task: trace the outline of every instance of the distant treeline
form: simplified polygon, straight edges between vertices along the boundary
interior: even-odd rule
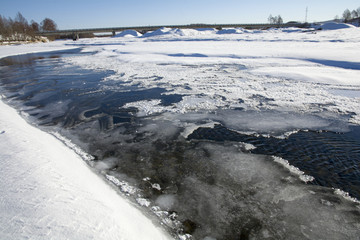
[[[351,10],[347,9],[343,12],[342,19],[346,22],[352,19],[355,19],[360,17],[360,7],[359,7],[355,10],[349,11]],[[337,17],[336,15],[335,19],[339,19],[338,15]]]
[[[41,31],[52,31],[57,30],[57,26],[55,22],[49,18],[45,18],[40,24],[36,22],[33,20],[30,21],[30,23],[26,20],[20,12],[18,12],[14,19],[5,17],[0,15],[0,34],[3,38],[7,38],[12,37],[15,35],[22,35],[27,36],[34,37],[36,32]]]

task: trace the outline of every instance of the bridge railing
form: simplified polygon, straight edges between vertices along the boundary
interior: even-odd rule
[[[37,32],[36,35],[45,36],[67,35],[84,34],[102,33],[109,32],[113,34],[123,31],[128,30],[135,30],[144,33],[144,32],[153,31],[163,27],[170,28],[188,29],[211,28],[219,29],[228,28],[235,28],[258,29],[263,29],[283,27],[307,27],[307,25],[303,23],[296,23],[274,24],[267,24],[262,23],[258,24],[201,24],[179,25],[174,25],[152,26],[145,26],[123,27],[97,28],[81,29],[73,29],[65,30],[49,31]]]

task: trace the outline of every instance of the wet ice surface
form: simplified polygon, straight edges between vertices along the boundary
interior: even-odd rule
[[[241,134],[228,129],[220,125],[217,125],[213,128],[199,128],[189,136],[189,139],[205,139],[223,142],[224,141],[246,142],[251,144],[256,148],[250,151],[255,154],[275,155],[281,157],[290,161],[291,165],[296,166],[306,173],[314,177],[312,183],[335,188],[340,188],[359,198],[360,194],[360,176],[358,168],[358,163],[360,147],[360,142],[358,136],[353,136],[353,133],[338,133],[326,131],[325,132],[309,131],[302,131],[291,135],[285,139],[280,139],[272,137],[265,137]],[[359,127],[352,129],[355,134],[359,134]]]
[[[350,100],[338,92],[330,103],[327,90],[358,91],[357,86],[342,86],[295,82],[288,84],[282,79],[272,77],[257,79],[247,73],[245,65],[234,63],[215,64],[155,63],[149,66],[136,63],[124,63],[105,71],[100,67],[96,70],[80,68],[72,64],[83,60],[90,64],[91,57],[110,59],[109,51],[89,51],[85,50],[62,53],[27,55],[25,63],[22,57],[13,57],[2,60],[1,73],[1,88],[9,103],[21,110],[23,115],[47,131],[56,132],[58,137],[73,147],[65,137],[91,155],[88,160],[90,164],[137,203],[161,218],[171,231],[184,238],[192,236],[197,239],[353,239],[359,236],[360,213],[358,204],[333,193],[335,188],[348,192],[353,197],[360,197],[359,183],[360,173],[359,161],[360,143],[359,128],[348,123],[357,119],[356,99]],[[170,58],[205,58],[205,54],[171,53]],[[342,101],[348,103],[343,108]],[[286,165],[287,160],[293,167]]]

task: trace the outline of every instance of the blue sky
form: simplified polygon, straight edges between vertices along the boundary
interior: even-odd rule
[[[21,12],[27,20],[34,20],[39,23],[46,17],[53,19],[57,24],[59,29],[86,28],[133,26],[158,25],[170,25],[200,23],[214,24],[229,23],[262,23],[267,22],[268,15],[281,15],[285,22],[294,20],[297,21],[304,21],[305,17],[306,7],[308,7],[308,22],[333,19],[336,15],[342,16],[343,11],[347,8],[351,10],[357,9],[360,5],[360,0],[305,0],[301,1],[277,0],[250,0],[246,1],[238,0],[156,0],[149,1],[143,0],[0,0],[0,15],[13,18],[15,17],[17,12]]]

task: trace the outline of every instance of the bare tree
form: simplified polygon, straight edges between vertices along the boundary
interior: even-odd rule
[[[0,35],[4,35],[6,31],[6,27],[5,22],[7,20],[0,15]]]
[[[49,18],[45,18],[40,24],[40,29],[43,31],[55,31],[57,30],[57,26],[55,22],[51,19]]]
[[[18,12],[15,18],[12,27],[14,32],[15,31],[17,33],[26,33],[29,28],[28,22],[23,16],[20,12]]]
[[[273,24],[274,18],[271,13],[268,18],[268,22],[271,24]]]
[[[268,18],[268,22],[271,24],[275,24],[279,25],[283,24],[283,20],[281,16],[280,15],[273,17],[270,13],[270,16]]]
[[[351,19],[351,13],[349,9],[346,9],[343,13],[343,18],[345,21],[345,22]]]
[[[57,30],[56,24],[52,19],[46,18],[42,21],[40,25],[33,20],[29,24],[25,17],[19,12],[18,12],[14,20],[10,18],[6,18],[0,15],[0,33],[1,37],[0,40],[21,41],[33,40],[36,38],[36,34],[39,30],[48,31],[52,31]]]
[[[13,32],[13,26],[14,22],[11,18],[7,18],[0,16],[0,34],[4,37],[10,36]]]
[[[33,20],[31,20],[30,26],[34,32],[38,32],[40,29],[40,25],[36,22]]]
[[[356,11],[358,10],[353,10],[351,13],[351,18],[358,18],[359,16],[358,12]]]
[[[28,23],[28,22],[23,15],[19,12],[18,12],[14,20],[16,22],[20,23],[24,25],[27,25]]]

